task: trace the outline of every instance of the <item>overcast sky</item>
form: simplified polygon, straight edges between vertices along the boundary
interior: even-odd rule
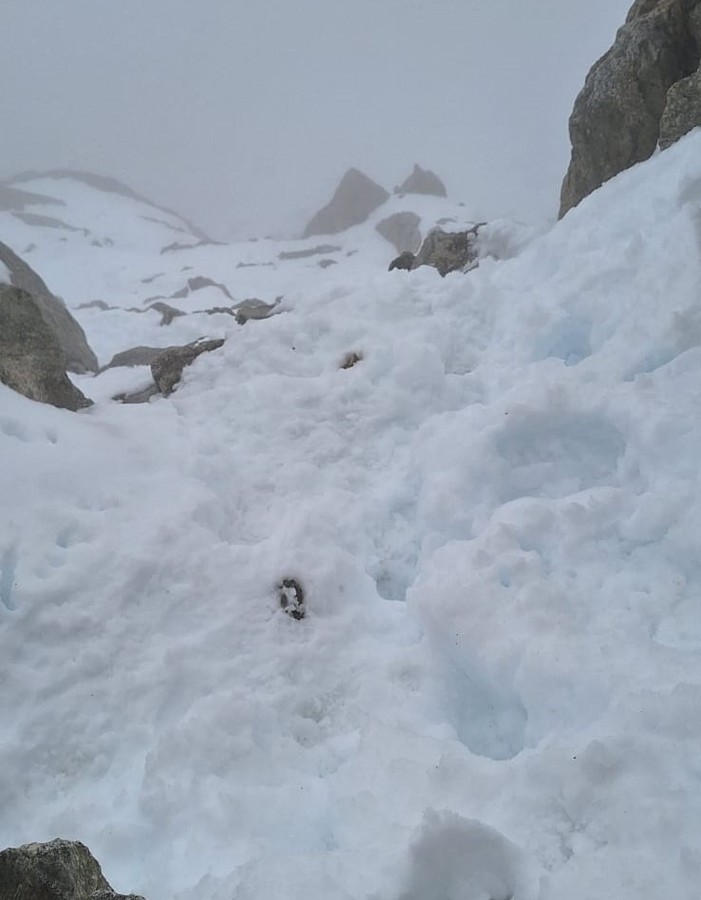
[[[556,214],[559,188],[569,156],[567,117],[590,64],[608,48],[632,0],[283,0],[1,0],[3,12],[0,178],[28,168],[75,167],[117,177],[161,203],[177,208],[217,236],[301,230],[311,214],[326,201],[346,168],[356,165],[391,190],[417,162],[438,172],[452,197],[466,201],[477,217],[542,218]]]

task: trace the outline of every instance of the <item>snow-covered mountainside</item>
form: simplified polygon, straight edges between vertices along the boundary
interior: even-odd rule
[[[223,348],[197,358],[173,396],[137,406],[114,403],[112,394],[143,385],[144,366],[73,378],[96,405],[75,414],[34,403],[0,386],[0,640],[1,714],[0,847],[60,836],[87,842],[113,885],[159,900],[267,899],[556,900],[697,898],[701,875],[697,825],[701,819],[701,622],[699,596],[701,330],[699,236],[701,133],[693,133],[666,153],[616,177],[541,236],[503,222],[487,227],[480,268],[442,278],[432,269],[386,272],[394,251],[373,226],[401,205],[431,221],[468,212],[437,197],[393,197],[366,223],[327,239],[166,248],[202,240],[148,219],[139,202],[69,180],[31,179],[21,189],[62,200],[62,221],[89,232],[61,230],[0,212],[0,239],[14,247],[68,303],[102,362],[133,345],[166,346],[205,336],[227,338]],[[271,301],[282,295],[274,316],[240,326],[223,308],[252,296]],[[297,621],[280,609],[279,586],[290,578],[304,588],[306,615]],[[157,299],[188,313],[161,327]],[[58,205],[30,208],[56,218]]]

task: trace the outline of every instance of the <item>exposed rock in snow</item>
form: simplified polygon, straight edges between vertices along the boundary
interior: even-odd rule
[[[290,260],[308,258],[313,256],[332,253],[340,251],[342,247],[335,245],[324,244],[305,249],[292,251],[281,251],[279,254],[279,260]]]
[[[282,297],[278,296],[273,303],[268,303],[258,298],[249,298],[237,304],[233,307],[238,324],[242,325],[251,320],[260,320],[265,319],[272,315],[281,302]]]
[[[23,290],[7,285],[0,285],[0,380],[9,387],[31,399],[74,411],[88,406],[92,403],[71,383],[66,374],[64,356],[56,337],[45,320],[38,302],[34,296]]]
[[[699,123],[697,116],[699,108],[698,79],[691,79],[668,95],[672,86],[694,73],[699,65],[701,27],[700,4],[694,0],[638,0],[633,5],[610,50],[591,68],[583,88],[576,100],[569,124],[572,158],[562,186],[560,216],[564,214],[600,185],[621,171],[647,158],[655,151],[660,135],[660,121],[669,102],[665,125],[664,142],[666,146],[683,131]]]
[[[0,897],[4,900],[89,900],[144,900],[136,895],[119,895],[113,890],[101,871],[101,867],[85,845],[79,842],[56,839],[46,843],[33,843],[0,851]]]
[[[420,218],[417,214],[410,211],[400,211],[382,220],[376,225],[376,229],[379,234],[391,243],[400,254],[406,251],[416,253],[421,245],[421,234],[419,230]]]
[[[102,367],[101,372],[111,368],[123,367],[150,366],[153,361],[159,354],[163,352],[164,348],[142,346],[138,346],[115,354],[108,364]]]
[[[447,196],[446,188],[440,178],[433,172],[429,170],[423,169],[415,163],[412,173],[398,186],[394,190],[395,194],[405,194],[409,193],[420,194],[425,194],[443,197]]]
[[[31,294],[35,299],[44,319],[56,338],[65,357],[65,368],[72,372],[80,373],[88,371],[97,371],[98,365],[96,356],[88,345],[84,330],[73,317],[60,299],[52,294],[40,276],[6,244],[0,243],[0,262],[10,271],[10,284]]]
[[[374,181],[355,168],[351,168],[344,175],[330,202],[311,219],[304,231],[304,237],[327,234],[336,234],[365,221],[371,213],[389,198],[389,193]]]
[[[439,228],[433,229],[426,237],[413,263],[412,268],[427,265],[436,268],[442,276],[454,271],[461,270],[477,261],[478,254],[477,237],[479,225],[472,229],[459,232],[446,232]]]
[[[181,378],[183,369],[188,366],[199,356],[203,353],[212,351],[221,347],[224,343],[224,339],[215,339],[213,340],[202,340],[180,347],[169,348],[161,352],[151,363],[151,371],[158,390],[165,396],[171,394]]]

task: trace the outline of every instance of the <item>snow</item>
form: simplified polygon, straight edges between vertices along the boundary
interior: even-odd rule
[[[701,874],[698,746],[701,738],[701,569],[698,564],[701,361],[697,198],[701,175],[701,135],[692,134],[670,150],[614,179],[546,233],[500,222],[489,226],[492,255],[471,273],[386,272],[393,250],[367,224],[341,236],[336,265],[321,271],[314,258],[280,262],[279,252],[315,242],[266,242],[166,253],[119,244],[127,213],[121,205],[111,247],[92,248],[77,234],[63,248],[34,228],[29,261],[70,303],[102,359],[133,344],[169,345],[206,334],[228,338],[222,349],[197,358],[174,395],[134,407],[109,402],[113,392],[143,385],[146,369],[117,369],[75,381],[97,404],[77,415],[36,404],[0,386],[0,641],[1,847],[62,835],[88,843],[114,887],[156,900],[387,897],[396,900],[588,900],[596,896],[696,898]],[[285,296],[279,315],[241,327],[229,316],[188,315],[162,328],[155,313],[128,313],[153,293],[168,295],[197,273],[225,283],[235,298]],[[288,577],[304,585],[306,616],[297,622],[279,609],[278,585]],[[75,309],[88,296],[80,276],[117,310]],[[349,351],[363,356],[351,369],[338,368]],[[196,292],[181,302],[188,311],[202,309]]]

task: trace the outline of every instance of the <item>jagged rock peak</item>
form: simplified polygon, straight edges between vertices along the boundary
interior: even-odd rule
[[[316,213],[305,228],[304,237],[328,234],[335,234],[366,221],[370,214],[389,198],[389,193],[382,187],[356,168],[351,168],[344,175],[329,203]]]
[[[44,843],[34,843],[0,851],[0,899],[5,900],[89,900],[143,900],[140,896],[117,894],[105,878],[97,861],[86,846],[79,842],[57,839]]]
[[[569,125],[572,153],[570,165],[562,186],[560,212],[561,216],[609,179],[625,169],[650,157],[658,145],[666,147],[701,122],[700,78],[698,74],[701,51],[701,0],[635,0],[609,51],[593,65],[575,102]]]
[[[447,197],[446,189],[440,178],[433,172],[427,169],[424,169],[415,163],[412,173],[398,186],[394,190],[394,194],[408,194],[406,193],[432,195],[442,197]]]

